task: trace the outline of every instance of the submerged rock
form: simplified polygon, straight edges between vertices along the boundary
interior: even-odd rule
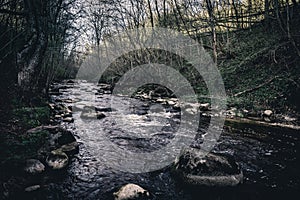
[[[115,200],[131,200],[146,199],[150,197],[150,193],[148,191],[141,187],[135,184],[128,184],[120,188],[120,190],[114,193],[113,194],[115,198]]]
[[[26,165],[25,163],[24,171],[31,174],[37,174],[42,173],[45,169],[45,168],[44,164],[39,161],[40,160],[34,159],[30,159],[26,160]]]
[[[46,158],[46,162],[51,169],[57,170],[65,168],[67,166],[69,159],[66,153],[65,153],[60,150],[54,150],[56,151],[51,151],[50,155]]]
[[[230,158],[226,158],[212,153],[206,153],[202,151],[194,149],[196,150],[186,150],[176,159],[173,172],[184,182],[188,184],[194,185],[205,186],[234,186],[242,183],[243,179],[243,174],[241,170],[236,162]]]

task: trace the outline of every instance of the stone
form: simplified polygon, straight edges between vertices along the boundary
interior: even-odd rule
[[[271,110],[265,110],[263,114],[263,115],[267,117],[271,117],[273,115],[273,111]]]
[[[203,186],[220,187],[231,186],[235,186],[243,182],[243,174],[238,164],[231,158],[226,158],[222,156],[212,153],[207,153],[200,150],[194,149],[190,149],[182,152],[180,156],[176,159],[174,164],[173,173],[181,179],[184,183],[192,185]]]
[[[210,104],[208,103],[202,103],[204,104],[200,104],[200,110],[203,111],[208,111],[210,107]]]
[[[73,80],[67,80],[66,83],[69,84],[74,84],[76,82]]]
[[[103,113],[99,112],[96,113],[97,119],[102,119],[106,117],[107,116]]]
[[[262,116],[264,120],[264,121],[268,122],[272,122],[274,120],[273,111],[271,110],[265,110],[262,115]]]
[[[95,107],[95,110],[98,112],[108,112],[117,111],[115,109],[108,107]]]
[[[28,159],[25,164],[24,171],[31,174],[38,174],[42,173],[45,169],[45,168],[44,164],[39,161],[40,160],[34,159]]]
[[[72,123],[74,122],[74,119],[71,117],[67,117],[63,119],[63,122]]]
[[[55,108],[55,104],[51,103],[48,104],[48,105],[51,110],[54,110]]]
[[[298,119],[296,118],[291,117],[287,116],[285,116],[283,117],[285,121],[290,122],[296,121]]]
[[[51,151],[51,152],[46,159],[46,162],[49,167],[55,170],[57,170],[65,168],[68,164],[69,159],[66,153],[62,152],[59,148],[58,150]]]
[[[85,119],[97,119],[97,114],[94,110],[94,112],[85,112],[83,111],[80,116],[80,118]]]
[[[168,105],[173,106],[178,102],[171,100],[169,100],[167,101]]]
[[[128,184],[120,188],[120,190],[114,193],[113,194],[115,198],[115,200],[131,200],[135,199],[136,200],[140,199],[144,199],[148,197],[150,197],[150,193],[146,190],[138,185],[134,184]]]
[[[60,115],[55,115],[54,118],[59,119],[63,117]]]
[[[67,144],[64,145],[59,148],[58,150],[63,152],[67,154],[68,155],[69,155],[73,154],[78,153],[79,149],[79,145],[78,142],[74,141],[76,142],[74,142]]]
[[[37,190],[41,188],[41,186],[39,185],[34,185],[32,186],[26,187],[24,191],[27,192],[32,192]]]

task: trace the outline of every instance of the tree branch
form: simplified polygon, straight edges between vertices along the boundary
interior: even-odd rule
[[[21,12],[15,11],[4,9],[0,9],[0,14],[10,14],[15,15],[24,16],[27,14],[25,12]]]

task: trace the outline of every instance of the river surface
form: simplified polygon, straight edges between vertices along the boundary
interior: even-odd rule
[[[55,84],[61,94],[51,95],[51,101],[57,104],[64,104],[72,108],[72,115],[75,123],[59,122],[64,126],[73,131],[80,145],[79,153],[73,158],[66,172],[58,175],[54,174],[49,175],[46,181],[47,186],[43,194],[44,199],[100,199],[106,200],[113,199],[112,193],[116,191],[122,186],[128,183],[135,183],[147,189],[152,195],[153,199],[165,200],[217,199],[283,199],[294,199],[293,195],[298,195],[300,175],[299,170],[299,131],[288,129],[246,125],[242,124],[225,124],[224,129],[212,152],[233,156],[242,169],[244,176],[244,183],[234,188],[192,188],[185,185],[172,176],[169,166],[152,172],[138,173],[132,173],[112,168],[109,162],[115,158],[109,158],[102,149],[109,147],[103,142],[112,142],[128,152],[153,152],[168,144],[173,139],[180,122],[180,110],[171,103],[171,105],[158,104],[159,101],[141,100],[124,97],[116,97],[114,101],[120,110],[111,110],[111,93],[108,85],[98,85],[81,81],[73,83]],[[90,107],[95,107],[106,117],[99,119],[86,119],[81,116]],[[201,119],[198,133],[192,145],[196,147],[202,143],[201,136],[206,130],[209,119]],[[157,163],[163,158],[158,157]],[[136,163],[132,163],[133,168]]]

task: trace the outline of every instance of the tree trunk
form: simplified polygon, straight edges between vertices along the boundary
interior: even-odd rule
[[[150,16],[151,23],[151,27],[154,27],[154,18],[151,6],[150,0],[148,0],[147,3],[148,3],[148,7]]]
[[[22,50],[18,53],[17,60],[18,70],[19,68],[18,77],[18,84],[24,92],[32,91],[36,90],[37,79],[36,75],[39,73],[38,69],[41,65],[41,63],[47,47],[47,37],[42,26],[44,23],[43,19],[39,13],[42,13],[41,7],[42,3],[38,4],[35,0],[24,0],[25,10],[28,14],[27,19],[26,17],[28,31],[32,33],[29,40]]]
[[[214,16],[213,11],[213,6],[211,0],[206,0],[207,7],[209,18],[209,24],[211,31],[212,42],[213,54],[213,58],[215,63],[217,63],[217,41],[216,28]]]

